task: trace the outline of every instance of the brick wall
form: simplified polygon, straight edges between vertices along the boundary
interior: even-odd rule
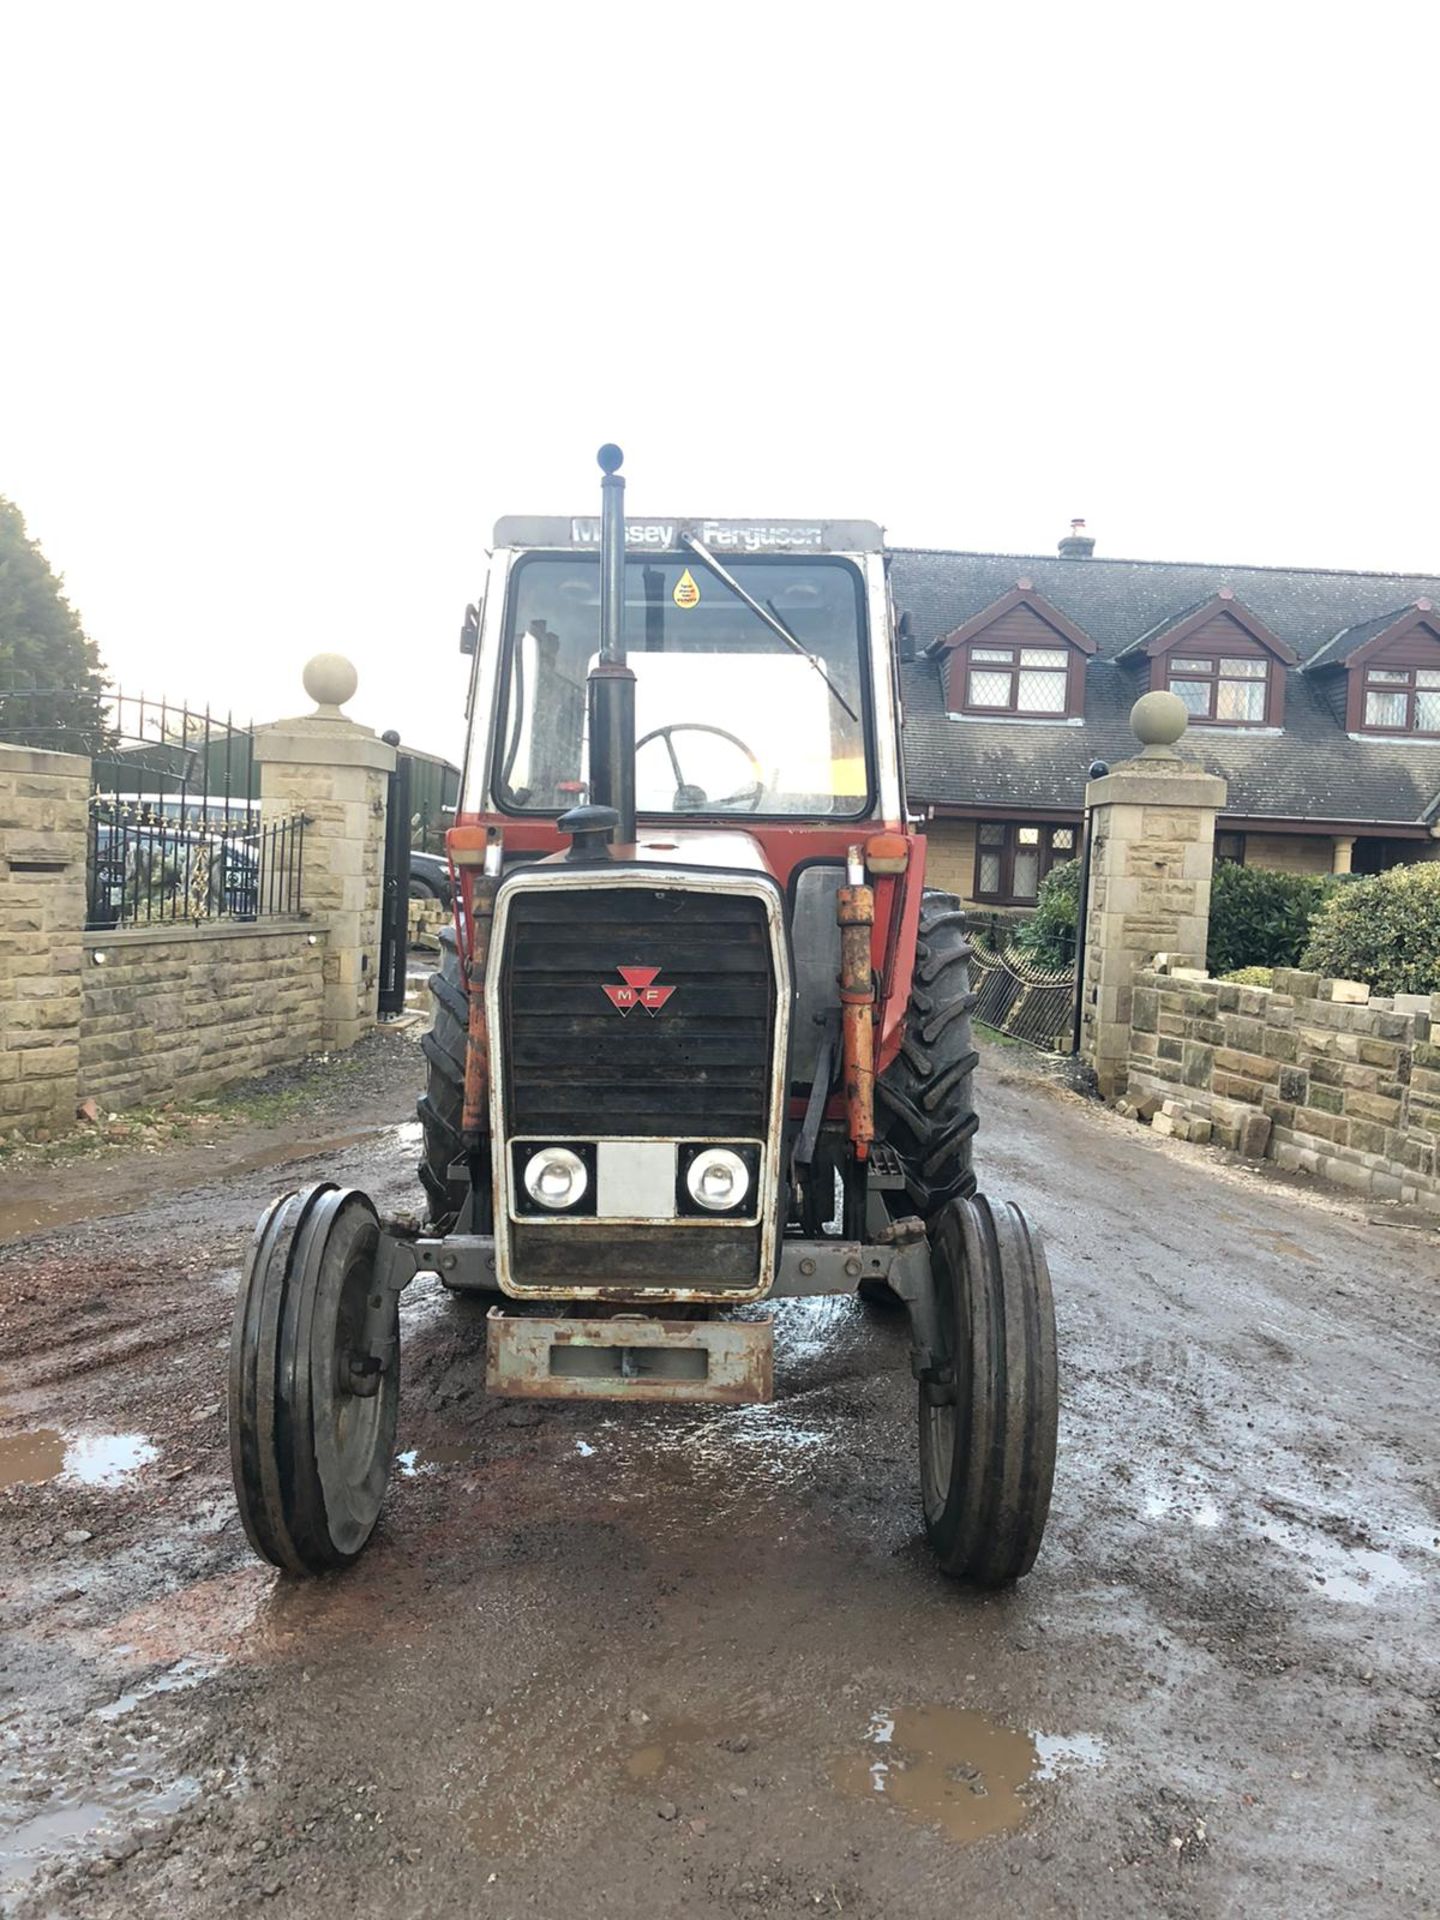
[[[951,892],[967,901],[973,899],[975,865],[976,823],[972,820],[934,820],[926,826],[926,886]]]
[[[1310,1171],[1374,1197],[1440,1207],[1440,995],[1371,999],[1367,988],[1294,970],[1277,970],[1271,990],[1212,980],[1196,969],[1171,972],[1143,971],[1134,984],[1127,1089],[1120,1108],[1182,1137],[1219,1142],[1255,1157],[1268,1157],[1285,1167]]]
[[[1248,866],[1293,874],[1328,875],[1333,871],[1334,847],[1331,838],[1322,836],[1247,833],[1245,837],[1245,861]]]
[[[321,1050],[326,936],[307,927],[268,922],[250,926],[217,925],[83,935],[83,1014],[79,1043],[79,1094],[112,1109],[200,1096]]]

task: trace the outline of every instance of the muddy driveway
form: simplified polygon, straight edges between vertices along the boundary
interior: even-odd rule
[[[375,1547],[350,1575],[296,1586],[252,1560],[231,1508],[222,1402],[229,1305],[253,1217],[275,1188],[324,1173],[368,1187],[383,1207],[414,1205],[411,1044],[377,1040],[374,1095],[361,1119],[341,1103],[266,1147],[221,1139],[201,1165],[124,1156],[83,1173],[90,1216],[9,1242],[0,1266],[0,1909],[20,1915],[451,1915],[1227,1915],[1409,1915],[1434,1909],[1440,1811],[1440,1524],[1435,1495],[1440,1257],[1433,1236],[1149,1135],[1032,1081],[1008,1054],[987,1059],[983,1166],[991,1190],[1023,1199],[1050,1235],[1065,1375],[1061,1468],[1048,1544],[1031,1579],[999,1597],[954,1588],[933,1571],[919,1537],[911,1383],[902,1328],[846,1301],[778,1309],[776,1406],[742,1411],[535,1408],[488,1403],[481,1386],[482,1314],[422,1280],[408,1293],[399,1469]],[[307,1144],[356,1136],[306,1163]]]

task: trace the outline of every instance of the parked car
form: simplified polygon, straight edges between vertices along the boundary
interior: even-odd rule
[[[410,855],[410,877],[409,894],[412,899],[434,899],[448,909],[452,906],[451,874],[448,859],[444,856],[412,848]]]
[[[87,926],[96,930],[144,920],[225,917],[253,921],[259,911],[260,863],[256,846],[246,839],[168,826],[98,820],[93,824]]]

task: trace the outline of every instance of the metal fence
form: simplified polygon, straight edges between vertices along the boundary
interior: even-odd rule
[[[969,934],[972,956],[970,965],[971,985],[976,995],[975,1020],[1003,1034],[1049,1052],[1065,1055],[1074,1051],[1074,1027],[1077,980],[1074,933],[1059,937],[1069,956],[1060,965],[1043,964],[1029,956],[1015,941],[1021,922],[992,920],[971,922]]]
[[[179,819],[137,803],[100,795],[91,800],[87,870],[87,928],[96,929],[227,919],[250,922],[268,916],[293,916],[301,911],[306,817],[299,814],[262,824],[246,816],[228,828],[219,819],[206,824],[203,809]]]

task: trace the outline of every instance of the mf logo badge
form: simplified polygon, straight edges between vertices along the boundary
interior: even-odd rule
[[[618,970],[624,985],[604,983],[601,988],[613,1005],[622,1015],[626,1015],[636,1006],[643,1006],[652,1017],[662,1009],[675,990],[672,986],[654,986],[660,968],[621,966]]]

